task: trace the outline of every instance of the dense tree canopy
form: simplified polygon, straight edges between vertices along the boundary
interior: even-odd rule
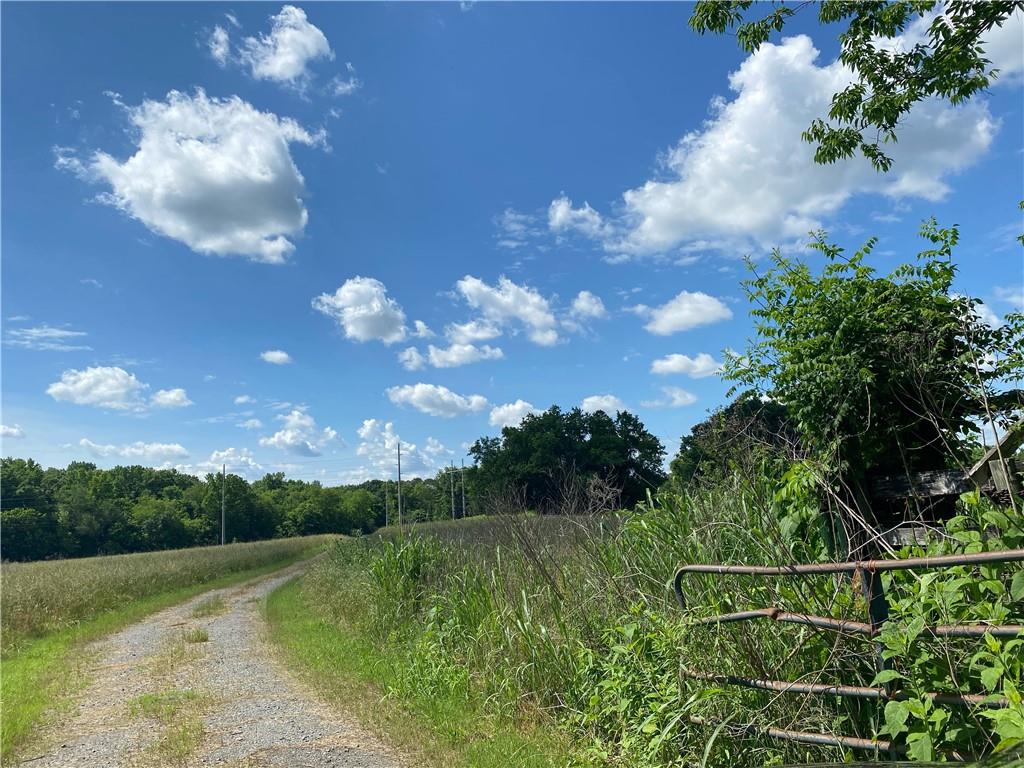
[[[621,496],[623,506],[633,505],[663,481],[662,463],[665,451],[659,440],[647,431],[636,415],[620,411],[614,419],[603,411],[585,413],[578,407],[566,412],[555,406],[543,413],[527,415],[519,426],[503,427],[501,437],[478,439],[470,450],[477,466],[477,479],[482,490],[493,492],[511,491],[523,494],[528,505],[536,509],[545,509],[560,502],[567,482],[580,482],[592,477],[606,479]]]
[[[1024,316],[1013,312],[995,326],[983,321],[977,310],[978,301],[955,293],[952,251],[958,240],[957,229],[941,229],[929,221],[921,232],[932,247],[888,275],[879,275],[867,263],[874,240],[851,256],[819,235],[811,246],[826,258],[820,273],[806,263],[776,253],[769,268],[746,283],[757,333],[743,356],[727,358],[726,375],[740,386],[757,388],[786,407],[805,445],[829,467],[841,473],[847,486],[857,486],[870,475],[894,475],[966,465],[970,460],[972,441],[987,420],[1005,421],[1022,413],[1019,383],[1024,373]]]
[[[756,392],[748,391],[740,395],[731,403],[712,412],[707,419],[695,425],[689,434],[682,438],[679,451],[670,464],[670,475],[676,486],[685,487],[698,480],[716,480],[733,471],[749,471],[759,469],[750,464],[770,457],[791,458],[798,453],[798,438],[785,407],[779,403],[759,396]]]
[[[860,152],[880,170],[888,170],[892,163],[882,145],[897,141],[897,128],[915,104],[929,97],[944,98],[957,105],[983,90],[998,75],[985,55],[983,38],[987,32],[1005,22],[1012,14],[1024,12],[1022,0],[951,0],[941,5],[935,0],[875,0],[860,2],[828,0],[818,3],[755,3],[750,0],[699,0],[691,15],[690,26],[699,33],[725,33],[734,30],[739,46],[753,53],[775,33],[781,32],[788,20],[804,7],[815,7],[821,24],[847,24],[839,36],[841,61],[853,72],[852,83],[833,96],[828,117],[815,119],[802,136],[816,146],[815,160],[819,163],[832,163]],[[916,40],[911,28],[913,22],[927,22],[927,32]],[[902,37],[901,46],[892,45],[892,38]],[[747,18],[751,8],[756,8],[757,18]]]
[[[44,469],[32,459],[0,459],[0,557],[6,560],[29,560],[56,557],[74,557],[208,545],[219,542],[222,482],[220,474],[209,474],[203,479],[176,471],[136,466],[119,466],[105,470],[84,462],[73,462],[63,469]],[[320,483],[286,479],[283,473],[273,473],[251,483],[236,475],[227,475],[224,485],[226,536],[229,542],[326,533],[369,532],[384,525],[390,509],[390,522],[397,522],[397,489],[394,481],[372,480],[354,486],[324,487]],[[441,470],[436,477],[403,480],[403,522],[450,518],[454,494],[456,516],[463,515],[463,485],[465,481],[465,515],[480,513],[474,467],[464,472]]]

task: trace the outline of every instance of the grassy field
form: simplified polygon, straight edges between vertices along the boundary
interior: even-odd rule
[[[294,665],[330,696],[363,702],[361,714],[403,744],[419,745],[431,765],[504,765],[514,751],[517,765],[580,765],[673,768],[685,766],[755,766],[870,759],[873,754],[782,741],[756,734],[741,723],[876,738],[896,728],[918,760],[941,756],[942,749],[970,747],[974,755],[1014,747],[1024,709],[1016,695],[1024,663],[1017,645],[992,639],[936,640],[917,626],[990,620],[1022,622],[1024,610],[1018,595],[1021,568],[955,569],[943,577],[903,574],[887,579],[892,619],[883,640],[908,701],[883,706],[830,696],[784,696],[680,676],[681,663],[697,672],[874,686],[874,644],[865,638],[764,622],[695,626],[692,618],[776,604],[798,611],[863,621],[866,607],[856,585],[827,576],[768,580],[696,576],[687,582],[688,610],[676,606],[668,584],[679,562],[774,564],[802,559],[782,534],[772,496],[746,480],[733,487],[686,498],[672,497],[634,513],[596,518],[508,517],[422,525],[339,543],[303,577],[274,594],[268,604],[273,636]],[[1021,546],[1021,522],[980,507],[948,525],[949,539],[933,544],[927,553]],[[934,705],[922,692],[1004,693],[1012,704],[1000,711]]]
[[[2,610],[2,678],[0,682],[0,753],[5,759],[29,738],[33,727],[48,709],[60,704],[81,681],[78,651],[84,642],[108,634],[147,615],[211,588],[227,586],[280,568],[323,549],[335,536],[318,536],[139,554],[29,563],[5,563],[0,568],[3,587]]]

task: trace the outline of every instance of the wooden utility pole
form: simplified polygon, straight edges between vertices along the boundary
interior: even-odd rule
[[[466,515],[465,498],[465,486],[464,463],[464,459],[461,460],[460,482],[462,505],[462,518],[464,519]]]
[[[449,473],[450,478],[451,500],[451,509],[452,519],[455,520],[455,510],[454,487],[454,465],[452,461]]]
[[[221,521],[221,531],[220,542],[222,546],[226,543],[225,518],[226,482],[226,464],[222,464],[222,476]]]

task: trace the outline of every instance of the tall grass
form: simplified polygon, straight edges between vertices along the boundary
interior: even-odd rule
[[[634,512],[585,518],[512,516],[421,526],[399,533],[384,531],[364,542],[341,542],[303,581],[306,599],[334,623],[404,652],[405,664],[390,686],[398,699],[450,699],[452,692],[485,704],[492,716],[514,720],[526,717],[559,727],[576,742],[581,761],[646,768],[692,765],[751,766],[871,757],[834,748],[801,745],[760,736],[749,724],[875,738],[886,724],[876,704],[827,696],[799,697],[703,682],[681,671],[870,686],[876,673],[874,644],[866,638],[765,622],[699,626],[692,620],[720,613],[767,606],[863,621],[867,611],[858,584],[829,576],[771,580],[697,575],[686,582],[687,610],[677,607],[668,584],[679,563],[779,564],[796,560],[801,546],[781,535],[779,510],[769,485],[738,479],[734,484],[688,496],[667,496]],[[916,689],[944,680],[933,672],[948,659],[959,666],[945,682],[966,691],[985,692],[966,652],[969,642],[932,647],[926,637],[914,638],[892,660]],[[999,574],[988,568],[982,578],[965,570],[954,576],[971,597],[959,603],[957,616],[930,616],[928,624],[995,615],[1024,618],[1024,607],[1009,596],[1012,570]],[[917,620],[910,607],[921,605],[921,578],[889,579],[896,627]],[[948,733],[984,753],[999,741],[978,711],[944,716],[973,724],[973,732]],[[913,668],[919,659],[928,659],[930,677]],[[982,547],[975,525],[966,548]],[[972,596],[973,585],[989,581],[989,592]],[[1007,677],[1019,680],[1021,669],[1008,662]],[[936,731],[935,751],[946,735]],[[940,546],[964,549],[954,541]]]
[[[3,563],[0,567],[2,586],[2,616],[0,622],[5,653],[22,641],[60,630],[126,604],[158,593],[207,582],[226,575],[294,558],[332,540],[332,536],[314,536],[146,553],[24,563]]]

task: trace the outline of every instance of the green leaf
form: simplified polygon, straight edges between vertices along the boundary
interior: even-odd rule
[[[884,732],[895,738],[905,730],[905,725],[910,713],[906,703],[902,701],[889,701],[886,705],[884,711],[885,725]]]
[[[882,685],[896,679],[902,679],[903,675],[898,671],[891,669],[885,669],[876,674],[870,685],[875,686]]]
[[[933,758],[933,751],[931,737],[927,732],[912,733],[907,739],[908,747],[908,755],[911,759],[919,761],[931,761]]]
[[[989,692],[997,690],[999,680],[1004,671],[1001,664],[1000,664],[983,669],[980,676],[983,685]]]
[[[1011,580],[1010,593],[1011,596],[1014,601],[1024,601],[1024,568],[1016,572]]]

